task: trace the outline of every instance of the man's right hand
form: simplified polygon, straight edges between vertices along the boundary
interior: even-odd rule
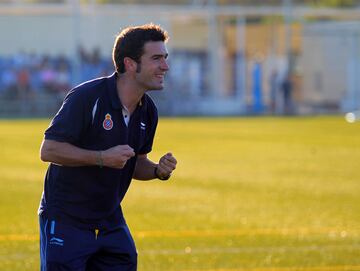
[[[122,169],[125,165],[127,161],[128,160],[132,157],[136,155],[133,149],[128,145],[118,145],[116,146],[108,149],[104,151],[101,151],[102,161],[103,159],[103,165],[108,167]]]

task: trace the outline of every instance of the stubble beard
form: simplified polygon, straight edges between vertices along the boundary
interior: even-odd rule
[[[143,81],[142,84],[143,85],[145,90],[148,91],[152,90],[155,91],[160,91],[164,89],[164,82],[160,83],[159,84],[161,85],[154,86],[155,84],[153,85],[148,83],[149,81],[145,80],[147,81]],[[137,75],[138,74],[140,73],[142,69],[141,67],[141,63],[138,63],[136,71]]]

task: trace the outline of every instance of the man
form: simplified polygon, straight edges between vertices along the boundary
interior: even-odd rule
[[[285,115],[288,115],[293,113],[292,102],[292,92],[293,88],[292,77],[290,73],[288,72],[285,77],[281,85],[283,94],[283,111]]]
[[[168,55],[165,43],[169,37],[158,25],[148,24],[143,26],[131,27],[123,30],[116,38],[113,50],[113,60],[116,71],[113,75],[87,82],[71,90],[65,98],[62,106],[46,131],[40,152],[42,161],[50,162],[45,179],[44,190],[39,210],[40,230],[41,270],[102,270],[109,271],[136,270],[137,262],[137,255],[134,242],[122,214],[120,204],[133,178],[140,180],[160,179],[167,180],[175,168],[177,161],[170,152],[160,158],[159,163],[154,163],[146,157],[151,150],[158,119],[157,111],[153,102],[145,92],[149,90],[162,90],[164,83],[164,76],[169,68],[166,60]]]

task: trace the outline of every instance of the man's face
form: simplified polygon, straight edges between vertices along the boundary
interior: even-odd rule
[[[164,77],[169,68],[167,61],[168,53],[164,42],[160,41],[154,42],[151,41],[144,44],[144,52],[140,59],[140,63],[138,63],[137,72],[135,76],[137,82],[140,86],[146,90],[162,90],[164,86]]]

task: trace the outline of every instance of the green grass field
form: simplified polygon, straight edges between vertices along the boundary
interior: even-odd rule
[[[137,244],[139,255],[139,271],[232,271],[239,270],[284,271],[305,270],[309,271],[360,270],[360,123],[347,124],[342,117],[260,118],[228,118],[160,119],[154,150],[149,157],[157,159],[165,152],[172,151],[179,161],[177,170],[170,182],[134,182],[123,203],[126,218]],[[0,271],[39,270],[37,207],[42,190],[43,178],[47,165],[39,160],[38,152],[43,133],[50,120],[2,120],[0,124]]]

